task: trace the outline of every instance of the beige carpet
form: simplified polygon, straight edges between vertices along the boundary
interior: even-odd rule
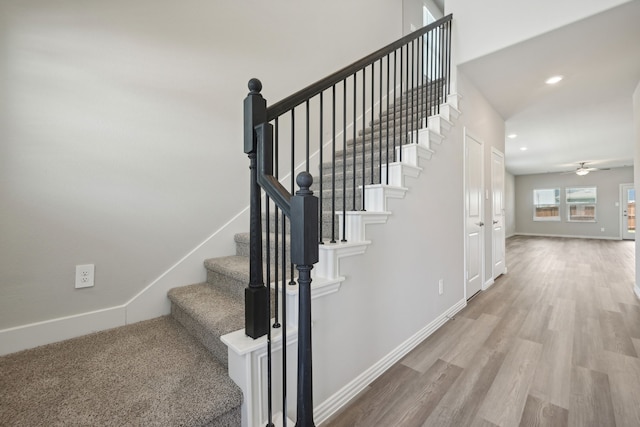
[[[226,371],[208,352],[168,316],[0,357],[0,426],[240,426],[241,391],[230,379]]]

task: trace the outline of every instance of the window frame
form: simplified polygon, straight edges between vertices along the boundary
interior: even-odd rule
[[[552,188],[535,188],[532,193],[533,197],[533,221],[538,222],[561,222],[561,187],[554,187]],[[536,193],[540,191],[551,191],[555,192],[554,197],[556,199],[556,203],[552,204],[546,203],[541,204],[536,202]],[[538,216],[537,213],[539,208],[553,208],[557,208],[557,215],[548,217],[542,216]]]
[[[567,213],[567,222],[580,223],[597,223],[597,186],[575,186],[571,187],[565,187],[565,202]],[[570,194],[571,190],[584,190],[586,189],[593,190],[593,201],[570,201]],[[586,219],[580,219],[572,218],[571,212],[572,206],[581,207],[593,207],[593,213],[592,218]]]

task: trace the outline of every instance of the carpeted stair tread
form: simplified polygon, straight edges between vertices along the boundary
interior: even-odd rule
[[[190,426],[223,426],[240,425],[240,409],[242,393],[229,377],[226,368],[213,358],[211,354],[170,317],[162,317],[0,357],[0,425],[23,426],[81,425]]]
[[[244,283],[249,283],[249,257],[234,255],[232,256],[221,257],[204,260],[205,269],[219,273]]]

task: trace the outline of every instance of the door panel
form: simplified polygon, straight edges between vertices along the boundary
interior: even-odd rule
[[[492,276],[494,279],[506,272],[505,251],[505,229],[504,182],[504,155],[497,150],[492,149],[492,164],[491,168],[492,186],[492,224],[493,272]]]
[[[469,298],[481,289],[483,284],[483,264],[484,244],[483,189],[484,185],[483,180],[484,175],[483,164],[484,147],[482,142],[472,137],[465,131],[465,211],[466,225],[465,229],[466,247],[466,298]]]
[[[622,222],[621,220],[622,228],[622,239],[629,240],[635,240],[636,222],[636,215],[635,190],[633,184],[621,184],[621,202]]]

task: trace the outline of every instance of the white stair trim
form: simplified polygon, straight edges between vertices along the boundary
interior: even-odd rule
[[[383,184],[365,185],[365,210],[373,212],[388,212],[387,204],[388,198],[397,198],[399,199],[404,198],[408,190],[406,187],[399,187]]]
[[[407,144],[397,148],[396,158],[400,158],[400,150],[402,150],[402,164],[416,167],[420,167],[420,159],[430,160],[435,152],[423,144],[411,143],[413,144]],[[396,185],[396,183],[389,182]],[[413,176],[417,177],[418,175]],[[404,184],[404,181],[401,183]]]
[[[369,241],[361,241],[349,242],[350,241],[330,244],[324,244],[319,246],[319,260],[312,272],[312,280],[321,277],[331,280],[335,280],[341,277],[339,273],[339,262],[340,258],[362,254],[366,251],[366,248],[372,243]]]
[[[426,119],[427,123],[427,127],[437,133],[443,135],[449,132],[452,126],[452,122],[451,122],[445,118],[440,114],[435,116],[431,116]]]
[[[339,232],[339,236],[343,236],[343,216],[345,216],[346,233],[344,235],[347,242],[342,242],[336,243],[339,245],[348,243],[365,242],[369,244],[365,237],[366,225],[373,224],[382,224],[386,222],[391,214],[391,212],[359,211],[349,211],[345,212],[338,212]],[[328,244],[330,246],[320,245],[320,250],[337,247],[334,244]],[[333,276],[324,276],[328,278]]]
[[[411,144],[402,147],[403,157],[402,155],[403,162],[395,162],[387,164],[383,164],[381,170],[381,175],[385,181],[388,173],[389,178],[388,185],[400,187],[405,187],[405,177],[417,178],[419,176],[423,169],[417,165],[419,155],[417,153],[417,145]],[[432,154],[429,149],[426,153],[430,158]],[[411,158],[405,162],[405,156]],[[419,148],[426,150],[423,146]],[[404,147],[408,147],[405,151]],[[411,162],[415,160],[415,164]]]

